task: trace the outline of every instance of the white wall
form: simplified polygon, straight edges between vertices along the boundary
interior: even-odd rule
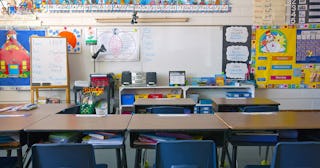
[[[138,17],[159,17],[163,16],[174,17],[188,17],[189,21],[185,23],[141,23],[133,26],[129,23],[96,23],[95,18],[106,18],[131,17],[132,13],[116,14],[88,14],[84,15],[78,14],[74,15],[70,14],[39,15],[37,20],[33,17],[22,20],[8,18],[0,19],[0,25],[13,25],[17,26],[21,25],[38,26],[76,26],[80,27],[94,26],[98,28],[119,27],[134,27],[139,29],[141,33],[140,38],[143,39],[143,32],[146,30],[154,32],[151,38],[153,48],[147,52],[154,52],[153,57],[148,56],[144,53],[147,49],[140,45],[140,61],[132,62],[98,62],[96,68],[96,72],[109,72],[120,73],[125,70],[136,71],[156,71],[158,74],[158,80],[160,84],[167,85],[168,83],[167,75],[169,70],[186,70],[188,75],[197,76],[209,76],[221,72],[222,48],[222,33],[221,25],[252,25],[252,21],[253,0],[232,0],[232,13],[191,14],[154,14],[140,13]],[[272,99],[281,103],[280,109],[320,109],[320,89],[256,89],[256,97],[266,97]],[[81,54],[70,54],[69,58],[70,76],[72,85],[74,80],[88,80],[89,73],[93,73],[93,64],[89,47],[84,45]],[[27,102],[31,99],[29,91],[0,91],[0,103],[11,102]],[[64,99],[64,93],[58,91],[46,92],[44,93],[54,97],[56,95]],[[178,36],[179,39],[173,38]],[[73,93],[71,97],[73,100]]]

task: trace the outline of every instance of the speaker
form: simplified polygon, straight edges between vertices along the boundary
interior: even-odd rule
[[[132,80],[131,73],[130,71],[123,71],[122,73],[121,80],[121,84],[124,85],[128,85],[132,84]]]
[[[156,85],[157,83],[157,77],[156,72],[146,72],[146,84],[149,85]]]

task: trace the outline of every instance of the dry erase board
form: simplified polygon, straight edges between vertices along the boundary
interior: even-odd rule
[[[30,41],[31,69],[30,80],[32,86],[69,86],[68,71],[67,48],[67,42],[66,38],[56,37],[31,37]]]

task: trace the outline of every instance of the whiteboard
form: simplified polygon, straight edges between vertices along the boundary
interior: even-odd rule
[[[67,86],[69,85],[68,72],[67,48],[67,42],[66,38],[56,37],[31,37],[30,44],[30,48],[31,71],[30,78],[32,86],[57,86],[55,85]]]
[[[186,76],[201,77],[211,77],[222,72],[222,28],[219,26],[206,26],[202,27],[198,26],[172,26],[162,27],[142,27],[140,31],[141,35],[141,54],[140,52],[142,66],[141,71],[147,72],[152,71],[157,72],[157,77],[160,84],[168,84],[168,79],[169,71],[186,71]]]

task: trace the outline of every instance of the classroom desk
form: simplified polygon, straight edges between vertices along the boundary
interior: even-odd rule
[[[117,163],[118,167],[127,167],[127,165],[124,141],[125,141],[125,132],[127,128],[129,122],[131,118],[131,115],[108,115],[104,117],[85,117],[85,115],[65,114],[55,114],[31,125],[25,128],[25,132],[27,133],[28,137],[28,144],[31,148],[31,145],[37,142],[39,138],[43,138],[43,136],[51,132],[73,132],[96,131],[105,131],[119,133],[124,137],[123,143],[120,145],[94,145],[95,148],[112,149],[116,149],[117,157]],[[122,149],[122,158],[121,155],[120,149]]]
[[[197,104],[190,98],[150,98],[146,99],[140,98],[142,99],[136,99],[134,103],[135,109],[135,113],[146,113],[146,108],[154,106],[177,106],[184,107],[190,109],[191,113],[193,113],[194,106]]]
[[[228,128],[221,120],[214,115],[210,114],[183,114],[185,115],[177,114],[179,115],[171,114],[134,114],[129,124],[128,129],[130,136],[130,145],[132,148],[136,148],[135,168],[140,168],[141,161],[141,157],[142,149],[147,149],[149,148],[154,149],[156,145],[145,144],[136,144],[135,141],[138,137],[140,133],[170,132],[179,133],[194,133],[199,134],[204,136],[204,139],[213,139],[218,146],[224,146],[225,142],[225,133]]]
[[[306,113],[300,112],[281,112],[251,113],[253,112],[247,113],[223,113],[215,113],[221,120],[225,122],[226,125],[230,128],[231,132],[244,131],[255,131],[276,130],[276,131],[281,130],[316,130],[320,129],[320,112],[310,112]],[[236,167],[236,152],[232,154],[232,167]]]
[[[213,107],[215,112],[238,112],[240,107],[249,106],[256,106],[260,105],[264,106],[268,105],[269,106],[278,106],[281,104],[277,102],[266,98],[246,98],[242,99],[222,98],[212,98],[213,102]]]
[[[66,105],[60,105],[56,106],[47,104],[49,105],[41,105],[36,109],[28,111],[8,111],[0,112],[0,134],[5,134],[9,133],[12,134],[16,134],[19,138],[19,144],[15,145],[11,147],[10,146],[2,147],[0,149],[6,149],[10,150],[13,149],[17,149],[18,163],[21,168],[23,166],[22,147],[22,146],[26,144],[26,139],[25,134],[23,131],[24,128],[48,116],[57,110],[61,110],[67,107]],[[1,104],[0,107],[2,108],[14,105],[18,105],[16,104]]]

